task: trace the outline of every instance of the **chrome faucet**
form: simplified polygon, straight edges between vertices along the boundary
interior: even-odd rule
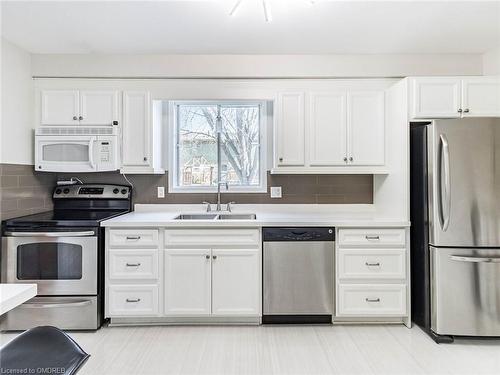
[[[228,183],[226,182],[218,182],[217,197],[216,211],[221,211],[221,186],[225,186],[226,188],[226,192],[228,189]]]

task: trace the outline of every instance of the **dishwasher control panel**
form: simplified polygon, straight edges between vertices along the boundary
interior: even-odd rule
[[[263,241],[266,242],[289,241],[335,241],[335,231],[333,227],[289,227],[287,228],[263,228]]]

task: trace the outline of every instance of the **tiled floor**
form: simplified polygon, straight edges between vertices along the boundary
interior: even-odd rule
[[[461,340],[454,343],[437,345],[418,328],[408,329],[402,326],[210,326],[122,327],[104,328],[96,332],[70,334],[92,356],[79,374],[267,374],[496,374],[500,374],[500,340]],[[2,333],[0,342],[4,344],[16,335]]]

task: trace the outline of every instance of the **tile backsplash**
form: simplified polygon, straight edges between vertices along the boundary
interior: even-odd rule
[[[239,193],[223,192],[222,202],[234,201],[238,203],[254,204],[373,204],[373,175],[275,175],[267,174],[268,191],[270,186],[282,186],[282,198],[270,198],[269,193]],[[35,172],[32,165],[0,164],[0,214],[2,219],[46,211],[52,209],[51,192],[58,178],[64,178],[77,177],[85,183],[112,183],[129,185],[124,177],[117,172],[94,173],[80,174],[40,172]],[[157,198],[157,186],[164,186],[168,189],[168,175],[126,175],[134,186],[133,203],[162,203],[191,204],[205,201],[216,202],[216,194],[209,194],[167,193],[165,198]]]

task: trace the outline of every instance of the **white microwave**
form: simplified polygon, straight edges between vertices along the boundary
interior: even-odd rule
[[[71,127],[40,127],[35,132],[35,170],[39,171],[56,172],[92,172],[113,171],[119,169],[118,154],[118,142],[117,131],[115,127],[99,128],[97,127],[93,128],[83,127],[79,128]]]

